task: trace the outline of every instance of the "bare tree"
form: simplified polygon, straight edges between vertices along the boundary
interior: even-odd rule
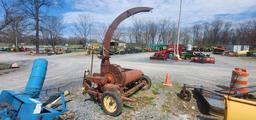
[[[144,30],[144,40],[146,43],[147,44],[154,44],[155,43],[155,39],[157,31],[157,27],[155,23],[151,21],[146,21],[144,25],[143,24]]]
[[[170,27],[168,33],[169,33],[168,36],[168,43],[172,43],[172,44],[176,43],[177,35],[177,31],[178,33],[177,28],[177,24],[175,22],[171,22]]]
[[[159,21],[159,26],[158,30],[159,32],[158,39],[158,43],[168,44],[167,43],[167,37],[169,28],[169,24],[170,25],[168,20],[167,19],[163,19]]]
[[[24,30],[25,32],[27,28],[26,23],[26,18],[23,16],[16,16],[18,17],[14,17],[17,18],[9,25],[11,26],[7,28],[9,28],[8,31],[9,39],[13,44],[14,42],[17,49],[18,45],[18,44],[21,39],[22,39],[22,34],[23,36]]]
[[[221,20],[214,20],[211,24],[211,33],[210,37],[212,37],[210,39],[212,44],[221,44],[221,40],[220,36],[223,25],[223,21]]]
[[[102,41],[104,40],[105,34],[107,31],[107,26],[105,25],[103,25],[101,26],[96,29],[97,31],[97,35],[99,40]]]
[[[133,36],[134,36],[133,33],[133,28],[131,27],[128,28],[128,33],[129,43],[133,43],[133,39],[134,41]]]
[[[118,27],[113,34],[113,39],[120,40],[121,40],[121,39],[124,34],[122,31],[122,30],[124,28]]]
[[[242,44],[255,45],[256,29],[256,24],[255,20],[248,21],[237,24],[235,24],[231,22],[226,22],[218,19],[209,23],[197,24],[192,27],[192,32],[193,40],[196,40],[196,44],[200,46],[211,46],[216,45],[235,44]]]
[[[49,16],[47,19],[47,23],[45,23],[44,27],[41,29],[44,40],[45,38],[48,42],[49,43],[50,43],[53,49],[53,51],[55,51],[55,47],[59,38],[60,38],[63,28],[64,28],[63,25],[62,19],[55,16]]]
[[[207,43],[210,45],[212,45],[210,41],[209,43],[210,35],[210,24],[208,23],[204,23],[203,26],[203,37],[202,42],[198,45],[205,45]]]
[[[194,25],[191,29],[192,29],[192,44],[195,42],[199,42],[202,38],[202,26],[198,24]]]
[[[131,30],[131,37],[130,35],[131,39],[134,39],[136,43],[141,44],[143,44],[143,37],[142,39],[143,35],[143,22],[140,20],[135,20],[133,23],[133,27],[129,30]]]
[[[247,21],[239,24],[239,27],[237,27],[236,32],[235,39],[236,37],[236,43],[241,44],[247,44],[256,45],[256,39],[255,41],[256,35],[255,36],[256,32],[256,20],[250,20],[252,21]]]
[[[232,23],[230,22],[224,22],[224,24],[222,30],[220,34],[220,39],[219,43],[222,44],[229,44],[231,41],[231,33],[232,29],[231,26],[232,28]]]
[[[20,11],[19,7],[20,7],[17,3],[17,1],[13,1],[9,0],[10,1],[4,0],[0,0],[0,5],[2,8],[3,13],[4,17],[3,21],[0,21],[0,27],[1,35],[7,37],[4,39],[9,40],[4,42],[15,44],[16,48],[18,43],[21,39],[22,35],[26,30],[27,26],[26,25],[26,17],[24,16],[22,11]]]
[[[181,30],[180,39],[180,43],[185,45],[189,44],[190,39],[192,39],[191,34],[190,36],[190,31],[192,31],[188,28],[184,28]]]
[[[0,0],[0,6],[2,10],[1,10],[3,14],[3,20],[0,21],[0,31],[1,31],[9,25],[15,20],[14,14],[15,12],[13,8],[14,7],[13,4],[10,3],[10,1],[2,0]]]
[[[79,38],[83,39],[84,42],[83,43],[84,46],[87,44],[88,38],[91,33],[92,28],[94,23],[93,22],[93,18],[91,16],[87,15],[80,15],[74,26],[76,36],[81,37]]]
[[[153,22],[149,22],[148,25],[149,25],[148,29],[150,37],[150,43],[153,44],[155,43],[155,39],[157,32],[157,25]]]
[[[175,37],[176,29],[175,31],[176,27],[176,25],[173,21],[172,23],[169,19],[163,19],[161,20],[160,20],[158,24],[159,24],[158,33],[158,43],[160,43],[167,44],[171,42],[174,43],[174,41],[171,41],[177,37]]]
[[[28,17],[34,21],[34,26],[33,24],[36,34],[35,32],[36,39],[35,37],[36,52],[38,55],[39,51],[39,42],[40,38],[39,40],[40,25],[40,21],[42,21],[42,17],[47,15],[45,14],[47,13],[43,13],[42,9],[50,7],[56,5],[56,3],[60,2],[61,1],[53,0],[19,0],[19,1],[22,6],[21,8],[25,13]],[[46,15],[43,15],[44,14]]]

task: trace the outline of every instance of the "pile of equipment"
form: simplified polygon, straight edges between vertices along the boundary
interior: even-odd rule
[[[225,50],[224,46],[216,46],[218,47],[213,47],[213,49],[212,53],[214,54],[218,54],[222,55],[224,53],[226,49]]]
[[[44,59],[36,59],[33,65],[31,74],[27,84],[24,91],[4,90],[0,91],[0,119],[3,120],[37,120],[41,119],[46,120],[59,119],[61,115],[65,113],[67,111],[63,92],[59,92],[59,96],[58,100],[61,100],[61,109],[54,108],[50,107],[47,107],[47,103],[42,102],[40,97],[40,93],[42,89],[45,78],[45,74],[46,76],[48,62]]]
[[[254,118],[256,110],[256,99],[255,95],[256,91],[256,86],[250,86],[248,82],[249,73],[247,70],[240,68],[235,68],[232,72],[231,82],[229,87],[224,87],[227,89],[224,89],[220,90],[207,88],[203,86],[191,85],[186,85],[185,83],[182,89],[178,95],[180,98],[186,101],[190,101],[192,99],[192,95],[196,100],[197,102],[199,107],[198,107],[200,112],[206,114],[213,113],[211,114],[224,115],[224,120],[245,119],[249,119]],[[188,89],[193,88],[192,92]]]
[[[169,57],[170,51],[168,50],[160,50],[156,52],[155,52],[153,56],[150,57],[151,61],[152,59],[157,60],[167,60]]]
[[[160,49],[159,51],[155,52],[153,56],[150,57],[151,60],[168,60],[166,59],[170,58],[171,53],[173,57],[173,53],[174,55],[176,48],[177,50],[177,45],[171,44],[169,44],[167,48],[168,49]],[[180,44],[179,43],[178,48],[180,54],[185,51],[185,46]]]
[[[194,55],[192,55],[196,57],[192,57],[191,58],[191,62],[204,63],[208,63],[215,64],[215,58],[214,57],[210,57],[210,55],[206,55],[200,52],[198,53],[194,53]]]

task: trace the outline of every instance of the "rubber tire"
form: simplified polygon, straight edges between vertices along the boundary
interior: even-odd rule
[[[147,82],[148,86],[147,87],[145,86],[141,89],[145,89],[144,90],[150,89],[152,84],[151,79],[146,75],[144,75],[139,79],[144,80]]]
[[[185,101],[190,101],[192,97],[192,93],[188,90],[181,90],[179,94],[181,99]],[[186,94],[188,96],[183,96],[183,94]]]
[[[107,115],[114,116],[114,117],[120,115],[122,113],[123,103],[123,102],[120,95],[116,92],[112,91],[106,91],[108,92],[104,92],[101,97],[100,100],[101,105],[102,109]],[[112,112],[112,113],[106,110],[105,105],[104,107],[103,101],[105,96],[110,96],[114,98],[117,104],[117,108],[116,111]]]

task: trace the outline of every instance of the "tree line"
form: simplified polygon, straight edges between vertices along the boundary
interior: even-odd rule
[[[36,47],[36,53],[39,53],[39,45],[44,43],[52,45],[54,49],[54,46],[58,43],[56,43],[61,36],[63,28],[62,19],[57,16],[49,15],[48,16],[47,10],[48,8],[55,7],[60,7],[61,0],[6,0],[0,0],[0,7],[3,18],[0,22],[0,42],[11,43],[15,43],[17,47],[17,42],[29,42],[33,43]]]
[[[51,8],[54,9],[61,9],[64,2],[61,0],[0,0],[0,9],[2,18],[0,21],[0,42],[15,44],[23,42],[35,44],[36,48],[36,52],[39,53],[39,45],[45,44],[50,45],[55,49],[55,45],[60,44],[68,43],[86,45],[92,40],[91,36],[97,36],[98,41],[102,41],[108,26],[97,26],[93,16],[87,15],[80,15],[71,28],[74,36],[69,38],[64,38],[63,35],[65,28],[63,24],[63,18],[59,16],[50,15],[47,10]],[[233,22],[217,19],[210,22],[199,23],[189,26],[181,27],[180,44],[191,44],[201,46],[210,46],[230,44],[243,44],[256,45],[256,20],[252,20],[241,22]],[[113,36],[114,39],[122,40],[127,42],[145,46],[149,44],[176,44],[177,38],[177,22],[167,18],[156,20],[143,20],[141,19],[133,20],[130,27],[119,27],[115,32]]]
[[[256,20],[251,20],[238,23],[227,22],[220,20],[214,20],[214,21],[195,25],[191,28],[192,36],[194,43],[201,46],[205,46],[222,45],[230,44],[233,45],[235,44],[240,45],[238,44],[245,45],[256,45]]]
[[[57,44],[71,43],[78,44],[86,45],[89,40],[89,33],[90,35],[92,30],[93,24],[93,20],[91,16],[85,15],[80,15],[76,21],[74,25],[72,25],[72,30],[75,37],[65,38],[63,36],[63,31],[65,30],[65,26],[63,23],[63,18],[57,15],[50,15],[48,9],[61,9],[65,2],[62,0],[0,0],[0,8],[2,19],[0,19],[0,42],[8,43],[11,44],[15,44],[25,42],[25,43],[34,44],[36,47],[36,53],[39,53],[39,45],[51,45],[54,50]]]
[[[232,45],[236,44],[249,45],[256,45],[256,20],[251,20],[237,23],[233,23],[229,21],[225,21],[218,19],[208,22],[195,24],[189,27],[182,27],[181,31],[180,42],[182,44],[191,44],[199,46],[205,46],[207,47],[219,45],[228,45],[226,44]],[[163,19],[156,22],[141,20],[135,20],[132,26],[128,31],[130,40],[130,42],[149,44],[157,43],[158,44],[176,44],[177,40],[177,33],[178,29],[177,27],[177,23],[168,19]]]

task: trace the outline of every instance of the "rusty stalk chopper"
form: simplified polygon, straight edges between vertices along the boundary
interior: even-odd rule
[[[152,10],[152,8],[146,7],[137,7],[128,10],[119,15],[112,23],[109,27],[106,33],[104,38],[102,55],[98,57],[102,60],[101,63],[101,73],[93,73],[86,71],[84,77],[83,83],[83,87],[84,93],[88,93],[95,101],[99,101],[101,105],[104,112],[109,115],[113,116],[117,116],[121,114],[123,105],[123,101],[135,102],[128,97],[137,91],[141,89],[149,89],[151,86],[151,81],[149,77],[145,75],[142,71],[134,69],[130,69],[124,68],[116,64],[110,64],[110,58],[109,54],[110,50],[110,43],[113,34],[117,27],[122,21],[131,16],[138,13],[143,12],[148,12]]]

